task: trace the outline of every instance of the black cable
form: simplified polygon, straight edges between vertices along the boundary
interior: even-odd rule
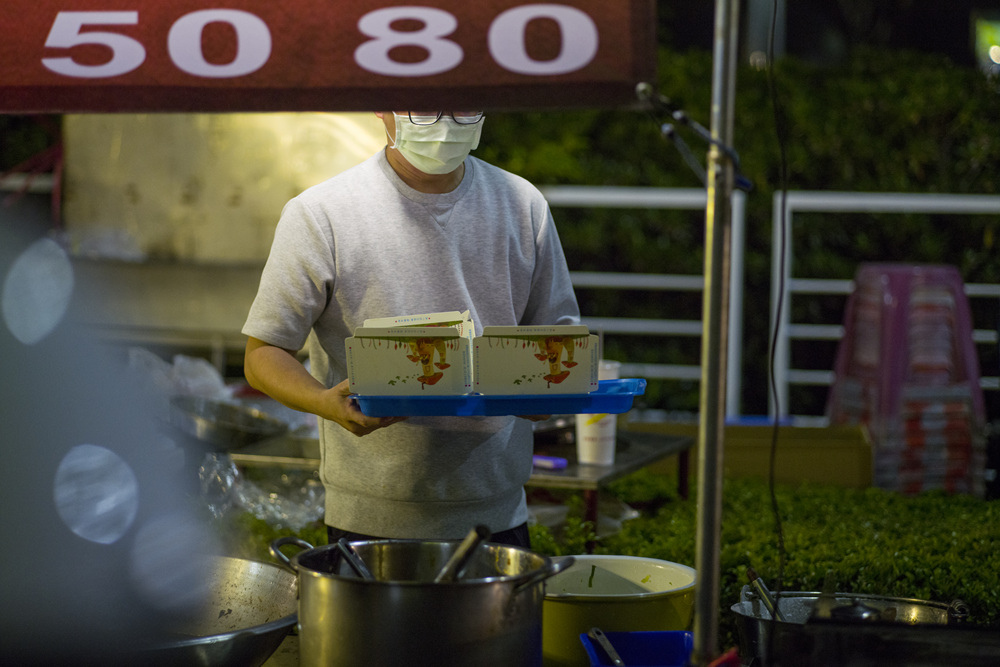
[[[726,154],[733,163],[735,172],[740,172],[740,158],[736,151],[731,147],[717,140],[712,136],[710,131],[698,122],[692,119],[682,110],[673,111],[672,117],[678,122],[694,130],[696,134],[709,144],[716,146]]]
[[[788,173],[786,148],[787,130],[779,100],[774,72],[774,43],[778,10],[778,0],[773,0],[771,23],[768,41],[767,78],[779,155],[778,189],[780,193],[778,222],[781,226],[777,235],[779,246],[778,297],[774,314],[774,326],[769,354],[769,375],[774,407],[774,416],[769,461],[769,492],[776,533],[779,564],[774,586],[775,606],[780,605],[786,559],[784,537],[780,511],[775,490],[776,453],[780,429],[781,408],[777,386],[775,369],[777,348],[778,332],[782,320],[785,292],[785,259],[787,243],[785,224],[787,209],[787,195]],[[769,660],[773,659],[774,651],[775,628],[773,626],[769,636],[767,655]],[[772,616],[772,625],[777,622]]]

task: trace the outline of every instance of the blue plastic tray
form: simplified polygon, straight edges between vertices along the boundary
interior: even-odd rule
[[[605,632],[606,636],[625,665],[639,667],[687,667],[693,647],[693,634],[685,631],[636,631],[634,632]],[[586,632],[579,635],[589,658],[591,667],[611,666],[612,663],[603,649],[596,645]]]
[[[373,417],[406,416],[494,416],[517,415],[590,414],[621,414],[631,409],[634,397],[645,393],[646,379],[601,380],[596,391],[586,394],[519,395],[490,395],[476,394],[437,396],[408,395],[404,396],[355,396],[360,409],[365,415]]]

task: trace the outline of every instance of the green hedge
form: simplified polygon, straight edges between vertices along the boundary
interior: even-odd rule
[[[786,557],[781,589],[821,591],[827,572],[831,572],[838,591],[908,598],[948,603],[959,598],[970,606],[970,623],[1000,629],[1000,547],[996,538],[1000,527],[1000,504],[966,496],[931,493],[910,497],[873,488],[860,490],[826,485],[778,485],[775,489],[785,543]],[[769,486],[762,479],[726,480],[723,490],[719,584],[720,642],[723,648],[737,645],[736,625],[729,609],[738,600],[751,564],[773,590],[778,587],[779,557]],[[694,488],[688,501],[677,498],[677,477],[642,470],[612,484],[609,493],[642,512],[640,517],[625,521],[620,532],[597,541],[593,553],[630,555],[655,558],[696,567],[697,513]],[[267,547],[278,536],[296,535],[316,546],[326,544],[325,528],[320,522],[297,531],[273,526],[246,513],[231,515],[213,524],[228,554],[273,563]],[[570,516],[558,535],[542,525],[531,526],[533,550],[549,556],[584,553],[588,541],[595,539],[591,525],[582,519],[583,507],[579,494],[569,494]]]
[[[842,66],[824,67],[790,59],[778,61],[773,75],[784,130],[789,190],[1000,194],[1000,134],[996,127],[1000,106],[997,84],[975,68],[961,68],[941,57],[894,51],[858,50]],[[672,145],[659,135],[660,122],[644,112],[624,110],[491,113],[477,154],[540,184],[699,187],[699,182]],[[868,215],[797,214],[793,250],[796,276],[850,279],[862,261],[942,262],[957,265],[970,282],[1000,282],[1000,216]],[[748,198],[745,273],[744,414],[766,413],[767,308],[770,287],[772,202],[780,171],[780,154],[767,72],[744,67],[737,74],[734,142],[744,170],[755,186]],[[703,213],[626,210],[559,209],[555,214],[572,269],[700,274],[703,270]],[[709,125],[711,56],[708,52],[673,53],[661,51],[658,89],[702,125]],[[586,315],[607,316],[700,318],[700,300],[672,295],[633,297],[600,290],[581,290],[580,299]],[[624,337],[609,340],[610,352],[626,359],[675,363],[696,363],[698,349],[683,341],[660,346]],[[652,407],[694,410],[699,402],[695,384],[650,385],[646,400]],[[843,299],[793,305],[795,321],[842,322]],[[823,395],[805,398],[797,414],[821,414]],[[691,132],[679,131],[704,163],[705,147]],[[995,327],[996,311],[984,324]]]
[[[996,574],[1000,571],[1000,503],[933,492],[911,497],[872,488],[859,490],[826,485],[778,486],[774,489],[781,520],[786,556],[781,589],[819,591],[829,570],[839,591],[947,602],[960,598],[970,606],[970,620],[975,624],[1000,628],[1000,588]],[[779,567],[778,543],[769,487],[763,479],[726,480],[723,490],[720,565],[720,630],[726,644],[736,645],[735,625],[728,608],[739,600],[747,566],[753,566],[773,590],[777,587]],[[643,556],[696,566],[697,523],[695,493],[687,501],[677,498],[675,478],[642,470],[611,485],[611,493],[630,505],[645,508],[641,517],[625,522],[621,531],[597,542],[594,553]],[[586,541],[594,536],[577,505],[564,534],[558,538],[546,527],[532,526],[533,547],[549,556],[583,552]]]

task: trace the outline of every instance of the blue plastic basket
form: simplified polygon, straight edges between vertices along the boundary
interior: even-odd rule
[[[688,666],[693,647],[693,633],[684,631],[638,631],[634,632],[606,632],[606,636],[627,667],[684,667]],[[582,633],[580,637],[592,666],[611,666],[612,663],[603,649],[592,640],[587,633]]]

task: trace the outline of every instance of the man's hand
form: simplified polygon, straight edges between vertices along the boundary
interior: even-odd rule
[[[316,415],[335,422],[353,434],[362,436],[405,419],[405,417],[374,418],[365,416],[351,397],[349,381],[345,380],[333,388],[327,388],[312,376],[296,358],[295,351],[277,347],[249,336],[244,361],[245,374],[250,385],[291,408]]]
[[[348,431],[358,436],[363,436],[406,419],[406,417],[368,417],[361,412],[355,399],[352,398],[348,379],[325,391],[322,397],[322,411],[317,413],[321,417],[335,422]]]

